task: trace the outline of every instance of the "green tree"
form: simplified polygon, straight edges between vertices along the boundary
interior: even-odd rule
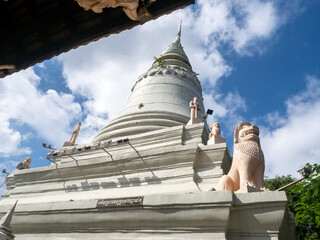
[[[306,179],[300,182],[285,189],[287,195],[288,201],[288,205],[289,211],[294,213],[295,217],[297,234],[299,240],[316,240],[320,239],[320,165],[316,164],[312,165],[306,163],[305,167],[311,169],[311,175]],[[275,190],[296,180],[290,175],[285,176],[277,176],[274,178],[265,177],[265,186],[271,190]]]
[[[158,66],[163,67],[164,63],[164,58],[160,56],[159,58],[158,56],[158,58],[154,56],[154,63],[158,63]]]
[[[264,183],[266,187],[272,191],[276,190],[283,186],[288,184],[291,183],[296,180],[296,179],[291,176],[292,175],[288,175],[286,176],[277,176],[274,178],[269,179],[268,177],[265,177]]]
[[[265,178],[264,183],[265,187],[271,190],[272,191],[274,191],[296,180],[296,179],[291,176],[292,175],[289,175],[285,176],[277,176],[274,178],[270,178],[270,179],[267,177]],[[292,198],[291,190],[294,189],[295,185],[293,185],[284,189],[284,190],[286,193],[288,200],[288,207],[290,212],[294,212],[294,202]]]
[[[312,174],[305,180],[297,184],[295,188],[291,192],[292,199],[294,203],[294,210],[298,239],[309,240],[316,240],[320,239],[320,165],[316,164],[312,165],[308,164],[304,167],[311,169]]]

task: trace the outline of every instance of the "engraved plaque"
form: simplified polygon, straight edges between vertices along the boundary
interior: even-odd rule
[[[120,198],[108,199],[99,199],[97,202],[97,207],[101,208],[102,207],[112,207],[131,206],[142,206],[143,202],[143,197],[141,196],[137,197]]]

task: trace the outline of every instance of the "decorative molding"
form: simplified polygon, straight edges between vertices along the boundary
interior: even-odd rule
[[[0,221],[0,240],[12,240],[16,237],[15,236],[12,231],[11,224],[13,213],[14,215],[15,208],[17,204],[18,200],[17,199],[15,203],[11,208]]]
[[[0,65],[0,77],[4,77],[5,75],[13,73],[16,69],[16,66],[14,65]]]
[[[152,16],[148,11],[146,7],[150,6],[151,3],[157,1],[155,0],[76,0],[78,4],[86,10],[91,10],[96,13],[102,13],[103,9],[106,8],[111,8],[122,7],[123,10],[130,19],[134,21],[138,21],[145,22],[151,19],[153,17]],[[138,7],[140,2],[142,3],[142,7]]]
[[[184,78],[192,82],[195,87],[200,91],[202,92],[202,88],[199,80],[196,73],[185,68],[176,66],[175,67],[169,66],[164,66],[160,67],[156,66],[152,66],[145,74],[140,75],[138,79],[132,88],[131,91],[133,91],[136,85],[145,78],[149,76],[160,75],[176,75]]]

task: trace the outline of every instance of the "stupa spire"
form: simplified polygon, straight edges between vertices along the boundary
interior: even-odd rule
[[[181,42],[181,31],[182,21],[181,21],[178,33],[177,34],[175,41],[168,46],[163,52],[157,60],[153,63],[153,67],[156,67],[160,65],[163,66],[177,66],[185,68],[192,71],[192,68],[188,58],[182,47]],[[158,63],[161,62],[161,64]]]
[[[171,43],[153,63],[150,69],[139,77],[132,89],[132,93],[126,105],[118,117],[109,123],[99,131],[93,142],[104,141],[117,138],[130,136],[146,132],[184,124],[188,122],[190,118],[190,112],[189,103],[194,97],[198,98],[200,108],[204,109],[203,105],[202,88],[196,74],[192,70],[189,60],[181,44],[181,23],[175,41]]]
[[[175,40],[175,43],[177,43],[181,44],[180,40],[181,36],[181,31],[182,21],[181,19],[179,30],[177,34],[177,36]]]

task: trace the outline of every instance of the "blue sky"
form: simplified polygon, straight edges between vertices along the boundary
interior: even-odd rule
[[[129,97],[131,88],[139,76],[150,68],[154,56],[158,56],[175,38],[180,20],[183,19],[182,32],[182,44],[189,59],[202,84],[205,106],[215,110],[213,117],[209,117],[209,122],[218,121],[222,129],[222,135],[226,138],[229,149],[233,149],[233,131],[236,125],[243,121],[249,121],[259,126],[261,131],[261,144],[265,154],[267,176],[290,174],[298,178],[296,171],[307,162],[314,163],[320,161],[320,145],[317,140],[320,133],[320,11],[320,1],[277,0],[203,0],[190,7],[175,12],[130,30],[114,35],[75,49],[0,80],[0,169],[6,168],[10,172],[14,170],[15,166],[27,156],[33,158],[32,167],[46,166],[51,163],[45,159],[48,151],[40,146],[44,142],[58,148],[68,139],[80,120],[83,124],[77,143],[88,143],[102,126],[117,116]],[[0,176],[0,184],[4,180],[4,176]]]

